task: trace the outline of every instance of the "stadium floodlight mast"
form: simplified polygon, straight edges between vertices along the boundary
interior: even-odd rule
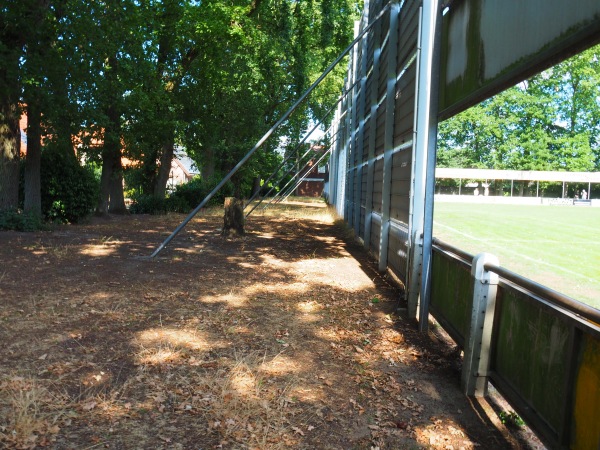
[[[384,15],[392,3],[388,3],[381,11],[348,46],[326,69],[300,97],[264,135],[254,146],[199,204],[156,249],[150,256],[150,258],[156,257],[187,224],[232,177],[279,127],[283,124],[298,107],[315,89],[324,79],[342,60],[347,54],[362,38]]]

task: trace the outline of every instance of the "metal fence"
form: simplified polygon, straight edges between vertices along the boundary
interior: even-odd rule
[[[495,257],[484,253],[475,257],[435,239],[434,244],[430,311],[465,352],[461,382],[468,395],[485,395],[488,381],[494,385],[524,419],[551,448],[600,449],[600,311],[582,304],[572,299],[500,267]]]
[[[415,1],[391,5],[385,14],[363,38],[352,53],[346,84],[355,88],[340,106],[334,122],[335,139],[332,144],[332,155],[330,161],[330,185],[333,189],[328,194],[339,215],[344,217],[368,250],[378,259],[380,270],[390,269],[402,282],[407,283],[410,212],[410,188],[412,173],[417,47],[421,3]],[[364,16],[356,30],[356,35],[382,11],[384,3],[380,0],[366,4]]]
[[[422,137],[431,134],[431,127],[419,118],[437,114],[437,104],[424,112],[422,105],[435,103],[435,98],[421,101],[421,96],[435,90],[435,83],[421,78],[424,72],[440,74],[438,69],[423,66],[424,59],[434,62],[423,40],[434,31],[427,20],[433,13],[425,11],[428,2],[406,0],[385,6],[381,0],[366,2],[364,15],[354,30],[357,36],[387,6],[384,14],[361,39],[351,53],[346,85],[348,94],[339,105],[333,125],[328,199],[377,261],[380,271],[390,270],[407,286],[409,295],[421,295],[421,302],[430,302],[421,311],[420,327],[426,323],[429,311],[465,352],[462,381],[465,392],[470,395],[485,395],[488,381],[493,384],[533,429],[553,448],[600,449],[600,312],[499,267],[495,258],[489,255],[475,257],[431,238],[432,209],[427,209],[427,198],[432,198],[434,174],[428,156],[433,145]],[[409,299],[409,316],[416,317],[416,302]],[[446,117],[450,107],[446,101]]]

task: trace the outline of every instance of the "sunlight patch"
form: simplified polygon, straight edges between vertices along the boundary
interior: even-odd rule
[[[367,289],[376,287],[373,282],[360,267],[360,265],[356,260],[349,258],[335,258],[335,264],[338,269],[337,273],[348,274],[348,276],[343,276],[334,278],[327,272],[331,264],[331,259],[311,258],[299,261],[293,264],[293,268],[298,272],[306,276],[310,276],[312,281],[317,280],[325,284],[332,285],[336,285],[340,288],[346,291],[352,291],[360,289]]]
[[[218,304],[227,303],[228,306],[235,307],[242,307],[246,305],[248,300],[246,295],[235,294],[232,290],[228,293],[223,295],[210,295],[202,296],[198,299],[203,303],[214,304]]]
[[[313,313],[319,311],[323,309],[322,305],[315,301],[304,301],[306,302],[301,302],[297,305],[297,309],[302,312],[307,313]]]
[[[301,367],[295,359],[279,354],[269,361],[265,361],[260,367],[261,371],[267,374],[273,376],[300,372]]]
[[[136,356],[137,363],[147,365],[157,365],[176,362],[187,356],[186,351],[201,351],[209,349],[210,346],[204,338],[200,336],[198,332],[190,332],[184,330],[160,327],[147,330],[140,332],[133,341],[141,349]]]
[[[81,254],[88,256],[96,257],[100,257],[109,256],[115,253],[115,247],[109,247],[105,245],[88,245],[81,250]]]

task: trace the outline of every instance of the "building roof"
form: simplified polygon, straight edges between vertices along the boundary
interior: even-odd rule
[[[600,183],[600,172],[577,172],[555,171],[536,171],[514,170],[476,169],[442,168],[436,168],[435,177],[440,178],[487,180],[502,180],[529,181],[579,182],[592,183]]]
[[[199,175],[200,171],[195,163],[192,159],[188,157],[182,149],[176,149],[174,156],[185,171],[192,176]]]

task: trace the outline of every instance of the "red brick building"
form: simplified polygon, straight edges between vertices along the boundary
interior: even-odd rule
[[[317,167],[316,163],[326,149],[320,148],[315,150],[315,155],[309,162],[305,170],[300,173],[299,177],[306,177],[298,186],[295,193],[297,196],[320,197],[323,193],[325,183],[328,179],[328,164],[321,162]]]

